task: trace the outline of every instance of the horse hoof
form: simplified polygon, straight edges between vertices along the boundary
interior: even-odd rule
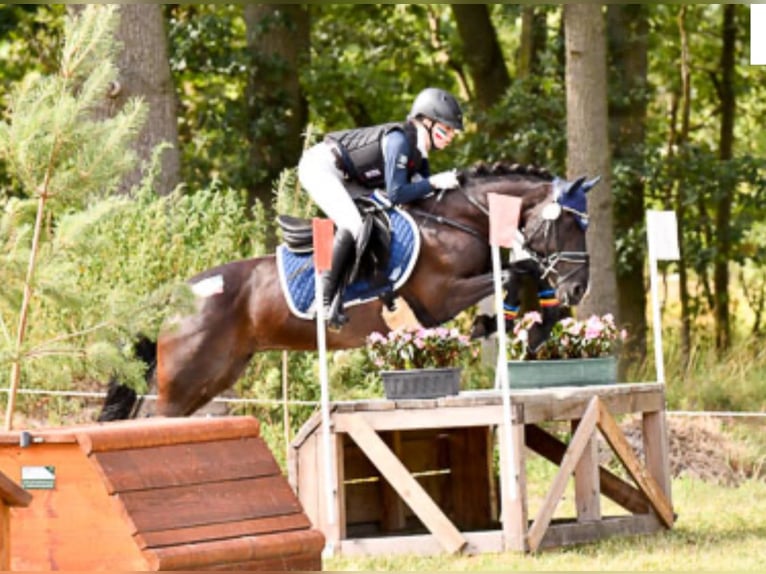
[[[328,327],[331,331],[335,332],[339,332],[342,328],[349,320],[347,316],[343,314],[336,314],[332,315],[328,321]]]

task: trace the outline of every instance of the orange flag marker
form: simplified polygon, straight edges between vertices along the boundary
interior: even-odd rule
[[[334,231],[334,225],[331,219],[313,218],[312,222],[314,257],[315,268],[317,272],[329,271],[331,267],[333,243]]]

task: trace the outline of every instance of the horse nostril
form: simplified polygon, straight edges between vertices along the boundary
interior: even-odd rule
[[[581,284],[577,284],[572,288],[572,293],[573,297],[576,302],[579,302],[584,294],[584,289],[582,285]]]

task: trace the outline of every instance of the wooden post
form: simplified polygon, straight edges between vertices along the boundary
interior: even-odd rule
[[[527,517],[527,504],[526,481],[524,454],[524,424],[513,423],[509,433],[503,432],[501,428],[497,434],[499,443],[501,480],[501,513],[504,550],[526,551]],[[515,476],[517,490],[515,498],[507,487],[512,481]],[[506,436],[510,436],[513,443],[512,450],[505,444]],[[506,454],[510,451],[516,453],[511,462]],[[514,415],[514,420],[518,420],[518,416]]]
[[[22,507],[28,506],[32,500],[32,496],[0,472],[0,571],[10,571],[11,559],[11,517],[10,508],[15,506]]]
[[[575,480],[575,502],[578,522],[601,520],[598,449],[597,436],[594,432],[575,468],[574,474]],[[573,420],[571,426],[574,435],[579,424],[579,420]]]

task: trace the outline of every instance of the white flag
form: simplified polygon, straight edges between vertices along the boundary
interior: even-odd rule
[[[677,222],[675,212],[671,211],[663,211],[647,210],[647,232],[649,252],[649,256],[656,260],[680,260],[680,254],[678,240]]]

